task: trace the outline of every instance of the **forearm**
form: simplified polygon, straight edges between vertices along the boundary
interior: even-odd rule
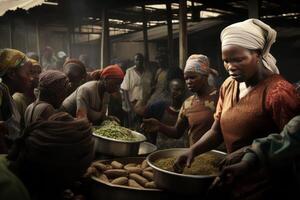
[[[279,166],[283,164],[282,160],[288,161],[300,154],[300,138],[298,137],[294,137],[288,134],[272,134],[268,136],[268,137],[255,140],[252,145],[249,151],[256,155],[259,161],[260,165],[275,166]]]
[[[211,150],[219,146],[223,141],[223,139],[219,125],[219,124],[220,123],[215,121],[213,125],[210,130],[209,130],[194,144],[190,147],[190,149],[193,153],[195,156],[206,152]]]
[[[181,134],[178,130],[177,132],[177,128],[174,126],[169,126],[160,122],[159,123],[159,129],[158,131],[169,137],[178,139],[179,138],[183,135],[183,131]]]
[[[100,111],[94,111],[96,110],[89,109],[88,112],[87,117],[88,115],[88,119],[94,123],[96,123],[97,121],[97,123],[104,120],[106,116],[106,113],[102,111],[98,112]]]

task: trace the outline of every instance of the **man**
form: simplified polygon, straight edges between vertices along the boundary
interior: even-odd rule
[[[41,61],[42,66],[44,70],[46,70],[53,69],[53,70],[57,69],[57,58],[55,57],[53,49],[49,46],[47,46],[44,51]]]
[[[123,110],[127,112],[128,116],[128,119],[125,125],[131,128],[138,127],[141,119],[137,114],[137,106],[140,104],[144,105],[146,100],[149,98],[150,93],[150,89],[152,77],[152,73],[145,69],[144,60],[143,54],[137,53],[134,58],[134,66],[127,69],[123,82],[122,81],[121,87],[123,94],[124,101],[123,102]]]

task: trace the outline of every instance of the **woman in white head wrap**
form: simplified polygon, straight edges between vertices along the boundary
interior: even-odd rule
[[[269,52],[271,44],[275,41],[276,32],[270,27],[259,20],[255,19],[250,19],[242,22],[233,24],[225,28],[221,33],[222,49],[222,57],[224,65],[230,76],[225,80],[220,89],[220,94],[215,115],[215,120],[210,130],[195,144],[184,154],[179,157],[176,162],[175,167],[179,170],[185,165],[190,165],[194,157],[215,148],[224,141],[228,153],[234,152],[251,144],[254,139],[264,137],[273,132],[280,132],[287,122],[300,112],[300,100],[293,86],[279,75],[279,71],[275,64],[275,60]],[[243,180],[240,186],[233,185],[233,198],[238,193],[257,194],[257,188],[253,186],[251,181]],[[256,173],[248,176],[258,184],[265,178],[265,174]],[[244,94],[241,89],[246,89]]]
[[[184,76],[187,86],[190,91],[195,94],[184,101],[182,106],[178,115],[177,123],[173,126],[168,126],[164,124],[153,118],[144,120],[143,126],[145,129],[145,131],[153,133],[158,131],[170,137],[175,138],[179,138],[188,130],[189,145],[191,145],[198,141],[203,135],[211,126],[214,120],[213,118],[213,114],[215,111],[217,99],[218,97],[217,90],[208,84],[208,75],[210,74],[209,61],[208,57],[204,55],[199,54],[195,54],[190,56],[186,62],[186,65],[184,71]]]

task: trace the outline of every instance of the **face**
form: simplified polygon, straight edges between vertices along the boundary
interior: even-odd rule
[[[64,72],[68,78],[71,84],[79,84],[84,77],[84,76],[81,69],[77,66],[73,64],[69,64],[65,66],[65,68]]]
[[[41,66],[37,65],[32,65],[30,72],[33,79],[32,82],[32,87],[35,88],[38,86],[39,76],[39,75],[41,72]]]
[[[142,67],[143,65],[144,60],[142,56],[140,55],[136,55],[134,58],[134,62],[137,67]]]
[[[64,100],[66,98],[69,87],[69,81],[66,81],[64,86],[58,91],[56,93],[55,98],[53,98],[54,100],[54,102],[52,103],[55,108],[59,108]]]
[[[170,82],[170,89],[171,97],[174,99],[179,99],[183,96],[184,92],[184,83],[181,81],[174,80]]]
[[[111,94],[112,93],[118,92],[120,90],[120,86],[123,80],[124,79],[114,78],[107,78],[109,79],[105,79],[105,87],[107,92]]]
[[[165,57],[161,56],[160,56],[156,59],[159,65],[159,67],[163,68],[167,67],[167,61]]]
[[[185,81],[188,89],[192,92],[197,92],[202,89],[205,85],[205,81],[207,84],[207,77],[195,72],[185,72],[184,75]]]
[[[223,59],[225,69],[227,70],[230,76],[234,79],[239,82],[244,82],[251,79],[258,71],[259,67],[258,64],[259,58],[260,60],[259,55],[257,52],[253,51],[234,45],[229,45],[222,48],[222,61]]]
[[[20,92],[23,93],[29,90],[31,87],[33,79],[31,72],[32,64],[30,61],[28,61],[16,71],[12,77],[12,78],[14,81],[16,89],[16,92]]]

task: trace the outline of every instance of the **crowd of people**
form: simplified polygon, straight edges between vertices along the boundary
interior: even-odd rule
[[[62,50],[55,55],[52,47],[46,47],[41,59],[33,52],[24,53],[14,49],[0,49],[0,155],[0,184],[6,186],[0,188],[0,199],[63,199],[63,192],[82,176],[94,158],[92,127],[107,119],[117,121],[122,125],[145,134],[148,140],[161,149],[180,147],[189,147],[187,151],[176,159],[174,169],[180,172],[183,167],[191,165],[195,156],[219,147],[228,153],[221,165],[221,173],[213,183],[207,198],[221,197],[231,199],[268,199],[296,193],[300,185],[299,167],[299,131],[300,97],[296,87],[283,78],[279,73],[275,59],[270,53],[270,49],[276,38],[276,31],[261,21],[254,18],[227,26],[221,33],[222,60],[229,76],[219,88],[215,79],[218,74],[210,65],[209,57],[202,54],[192,54],[187,60],[183,72],[179,67],[169,66],[166,52],[161,52],[156,57],[156,65],[146,62],[143,55],[138,52],[134,57],[134,66],[125,69],[114,63],[101,69],[89,70],[87,55],[82,55],[78,58],[69,58]],[[273,175],[285,171],[285,177]]]

